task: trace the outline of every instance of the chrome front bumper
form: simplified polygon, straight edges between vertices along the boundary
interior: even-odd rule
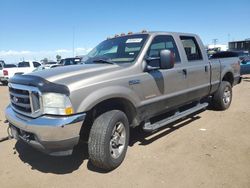
[[[84,113],[71,116],[62,117],[58,116],[42,116],[34,119],[26,117],[17,113],[9,105],[5,111],[6,119],[9,121],[13,135],[16,139],[20,139],[31,145],[37,149],[51,155],[70,155],[75,145],[77,145],[79,141],[80,135],[80,131],[86,116],[86,114]]]

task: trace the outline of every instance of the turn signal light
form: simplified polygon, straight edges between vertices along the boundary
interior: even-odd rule
[[[65,113],[66,115],[70,115],[73,114],[73,108],[71,107],[69,107],[65,109]]]

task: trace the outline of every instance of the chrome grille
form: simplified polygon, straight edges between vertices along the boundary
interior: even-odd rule
[[[12,108],[19,113],[20,113],[27,116],[34,117],[41,115],[41,97],[40,93],[37,88],[29,86],[22,85],[16,84],[11,84],[10,82],[9,87],[10,99]]]

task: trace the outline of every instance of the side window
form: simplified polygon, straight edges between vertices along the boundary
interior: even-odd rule
[[[185,52],[187,56],[188,61],[202,60],[202,58],[201,51],[197,42],[195,38],[194,37],[186,36],[181,36],[180,38],[182,42]]]
[[[117,44],[116,46],[112,46],[106,49],[100,51],[99,54],[99,55],[112,54],[117,53],[118,48]]]
[[[150,57],[159,57],[160,55],[160,51],[166,49],[171,51],[174,55],[175,59],[175,63],[180,63],[180,58],[178,50],[175,42],[172,36],[164,35],[159,35],[154,38],[149,48],[147,55]],[[159,60],[155,60],[151,62],[150,65],[155,67],[158,66],[159,66]]]
[[[39,67],[40,65],[41,64],[37,62],[33,62],[33,66],[35,67]]]
[[[70,59],[66,59],[64,62],[65,67],[66,66],[71,65],[73,65],[73,61]]]

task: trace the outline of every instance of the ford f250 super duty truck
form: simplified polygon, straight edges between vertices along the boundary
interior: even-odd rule
[[[51,155],[70,155],[74,147],[78,144],[80,139],[86,139],[88,145],[89,159],[95,166],[108,170],[114,169],[121,164],[125,156],[129,140],[130,127],[142,126],[145,131],[155,131],[161,127],[206,108],[208,104],[204,98],[210,98],[213,106],[219,110],[225,110],[230,106],[232,99],[232,87],[240,82],[240,62],[238,58],[208,59],[205,49],[199,37],[193,34],[165,32],[144,32],[140,33],[123,35],[108,39],[102,42],[88,54],[85,62],[81,65],[70,66],[35,72],[24,75],[16,75],[9,80],[9,90],[11,103],[6,109],[5,113],[14,137],[23,141],[38,149]]]

